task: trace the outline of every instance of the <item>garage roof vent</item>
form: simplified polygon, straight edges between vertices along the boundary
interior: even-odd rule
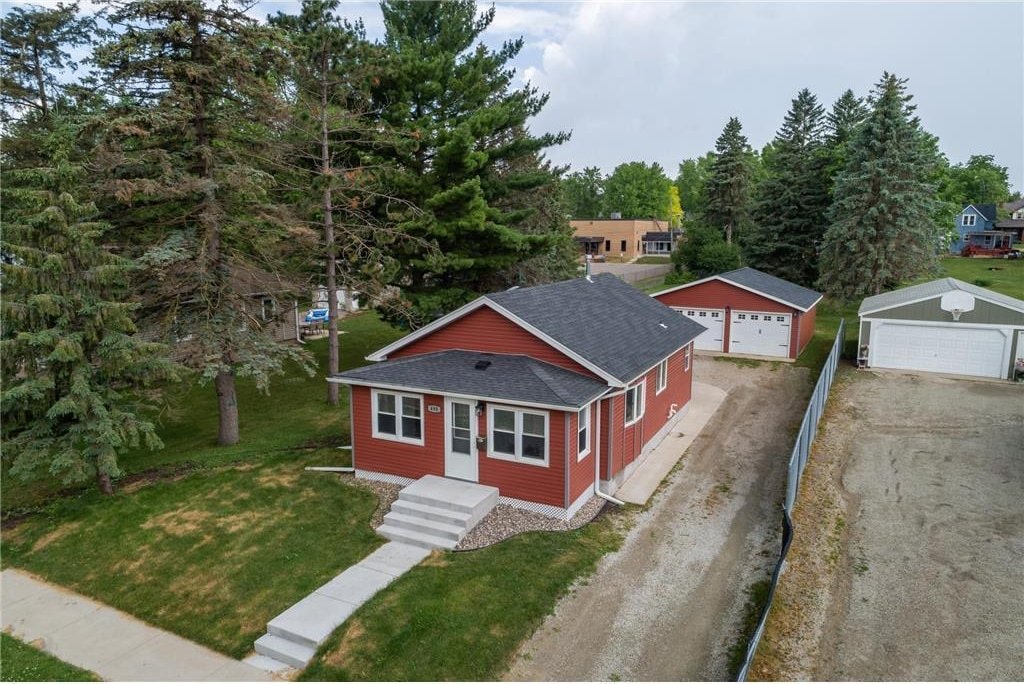
[[[475,365],[475,369],[480,370],[486,370],[493,362],[486,360],[478,360]]]

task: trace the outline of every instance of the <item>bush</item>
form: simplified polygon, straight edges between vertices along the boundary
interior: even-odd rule
[[[665,276],[664,285],[669,286],[674,286],[686,284],[694,280],[693,275],[686,271],[680,272],[672,271]]]

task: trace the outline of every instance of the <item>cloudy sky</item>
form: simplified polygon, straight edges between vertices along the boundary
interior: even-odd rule
[[[907,78],[925,128],[940,138],[942,149],[955,164],[974,154],[994,154],[999,164],[1009,167],[1013,187],[1024,188],[1024,3],[868,2],[715,3],[634,1],[630,2],[496,2],[496,17],[484,40],[495,45],[508,38],[523,36],[526,44],[516,63],[518,77],[551,94],[548,105],[532,124],[535,131],[572,130],[572,141],[548,152],[552,160],[578,168],[597,165],[607,172],[623,161],[657,161],[674,177],[680,161],[708,151],[730,116],[738,116],[752,145],[760,147],[772,138],[797,90],[807,86],[828,106],[847,88],[865,95],[886,69]],[[383,34],[377,3],[347,2],[347,14],[363,17],[372,38]],[[270,12],[295,8],[293,3],[263,1],[258,8]]]

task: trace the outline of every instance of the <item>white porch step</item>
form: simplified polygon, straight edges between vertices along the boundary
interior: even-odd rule
[[[280,675],[289,679],[288,674],[295,671],[294,666],[265,655],[255,654],[245,658],[242,662],[265,671]]]
[[[451,549],[457,545],[458,540],[448,538],[413,530],[395,527],[386,523],[377,528],[377,533],[388,539],[423,548],[434,549],[440,548]]]
[[[430,475],[426,475],[399,492],[399,500],[470,515],[467,530],[481,520],[498,503],[499,493],[497,488]]]
[[[288,639],[268,633],[258,639],[255,643],[255,650],[257,654],[265,656],[297,668],[303,668],[311,661],[315,654],[315,649],[308,646],[302,645]]]
[[[467,533],[466,525],[453,525],[429,519],[421,518],[415,515],[407,515],[393,511],[385,515],[383,521],[390,526],[452,539],[458,542]]]
[[[399,498],[392,503],[391,511],[404,515],[408,515],[452,525],[466,525],[473,514],[438,507],[433,505],[417,503]]]

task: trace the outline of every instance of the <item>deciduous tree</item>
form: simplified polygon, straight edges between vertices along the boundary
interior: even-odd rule
[[[597,218],[603,216],[603,196],[605,179],[598,167],[587,167],[580,171],[570,173],[563,177],[560,184],[562,200],[568,214],[572,218]]]
[[[623,218],[636,219],[654,219],[665,220],[669,219],[670,201],[668,193],[670,182],[661,166],[656,163],[647,164],[643,162],[636,161],[618,165],[605,182],[603,202],[607,213],[619,213]]]

